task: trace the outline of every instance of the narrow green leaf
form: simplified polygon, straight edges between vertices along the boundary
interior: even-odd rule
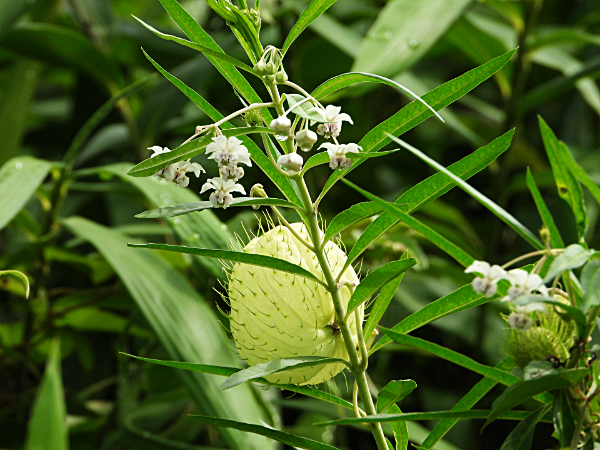
[[[252,433],[267,437],[291,446],[309,450],[336,450],[335,447],[316,441],[287,433],[263,426],[212,417],[196,415],[188,415],[189,418],[196,421],[217,427],[231,428],[245,432]]]
[[[318,423],[313,424],[316,426],[322,427],[334,425],[347,425],[365,423],[382,423],[400,421],[440,420],[441,419],[485,419],[490,412],[489,410],[468,410],[466,411],[448,411],[426,412],[407,413],[397,414],[382,414],[374,415],[358,418],[351,418],[341,419]],[[522,420],[528,416],[529,412],[513,411],[502,413],[499,418],[509,420]]]
[[[324,242],[328,241],[346,229],[376,214],[380,213],[383,209],[382,207],[373,202],[361,202],[353,205],[349,208],[335,216],[331,221],[324,234]]]
[[[226,54],[209,48],[200,44],[189,41],[175,36],[160,32],[137,17],[133,16],[134,18],[146,28],[160,38],[176,42],[181,45],[191,48],[211,57],[220,59],[241,69],[255,75],[254,69],[246,64]]]
[[[28,425],[27,434],[24,450],[69,450],[68,429],[66,421],[66,407],[62,383],[60,348],[59,340],[54,340],[51,345],[47,360],[45,372],[35,398],[30,419]]]
[[[596,259],[589,262],[584,268],[581,274],[581,284],[584,292],[583,305],[586,308],[600,304],[600,260]]]
[[[514,429],[508,436],[501,446],[500,450],[523,450],[522,446],[528,439],[531,440],[533,431],[537,424],[550,408],[550,405],[544,405],[527,415]]]
[[[464,396],[454,406],[450,411],[457,411],[468,410],[474,406],[491,390],[497,385],[497,381],[484,377]],[[430,449],[443,438],[446,433],[458,422],[458,419],[443,419],[438,422],[420,446],[424,449]],[[514,362],[511,358],[507,358],[494,367],[507,371],[514,367]]]
[[[505,210],[472,187],[460,178],[444,167],[439,164],[417,149],[401,140],[390,135],[393,140],[421,159],[431,167],[451,178],[462,189],[478,201],[508,225],[518,234],[536,249],[541,250],[544,246],[535,235]]]
[[[383,316],[395,294],[403,278],[404,273],[398,277],[391,280],[383,286],[381,290],[369,312],[368,318],[364,328],[364,336],[369,339],[377,325]],[[406,251],[401,258],[401,260],[408,259],[408,254]]]
[[[376,409],[378,413],[387,410],[390,406],[399,402],[413,391],[418,385],[412,380],[392,380],[378,393]]]
[[[564,271],[578,268],[584,265],[588,260],[590,256],[594,255],[594,250],[587,250],[577,243],[567,246],[564,252],[556,257],[552,263],[548,272],[544,279],[544,283],[547,283],[554,279],[556,276]]]
[[[298,36],[316,19],[327,10],[331,6],[338,0],[312,0],[306,9],[302,12],[286,38],[282,48],[282,54],[285,55],[291,45]]]
[[[0,229],[4,228],[17,214],[26,204],[42,183],[48,174],[52,166],[52,163],[29,156],[21,156],[10,159],[0,169]],[[26,177],[27,182],[23,182],[23,177]]]
[[[28,277],[23,272],[16,270],[0,270],[0,277],[4,275],[11,275],[16,277],[20,279],[23,283],[25,287],[25,297],[28,298],[29,296],[30,289],[30,285]]]
[[[560,447],[569,447],[575,430],[575,421],[568,397],[564,389],[560,389],[554,394],[553,411],[554,426],[560,443]]]
[[[179,369],[228,377],[238,372],[243,369],[229,367],[215,366],[202,364],[152,359],[121,353],[127,356],[146,362]],[[349,402],[333,395],[307,386],[302,386],[286,384],[279,384],[273,383],[261,378],[254,381],[282,389],[298,393],[315,398],[353,410],[353,405]]]
[[[467,0],[457,0],[450,2],[443,0],[421,0],[417,2],[410,0],[392,0],[385,5],[364,38],[352,70],[377,73],[386,76],[393,76],[405,70],[418,61],[429,49],[446,31],[455,20],[459,18],[465,7],[471,2]],[[399,17],[402,18],[402,26],[398,26]]]
[[[343,74],[330,79],[323,83],[315,89],[311,95],[316,98],[320,99],[338,90],[356,83],[369,82],[374,82],[386,84],[396,88],[404,92],[416,100],[420,102],[432,112],[437,117],[443,122],[444,121],[437,111],[427,104],[424,100],[409,89],[397,82],[388,78],[375,74],[360,72],[351,72],[349,73]]]
[[[558,191],[560,197],[568,203],[574,215],[577,225],[578,234],[580,238],[584,236],[588,225],[588,221],[584,203],[583,194],[580,186],[577,180],[567,167],[567,161],[571,158],[569,150],[556,137],[554,133],[542,118],[538,116],[540,130],[546,152],[551,165]]]
[[[198,294],[185,277],[154,252],[137,252],[126,247],[130,238],[116,231],[82,218],[71,217],[62,221],[70,231],[93,245],[115,270],[132,297],[147,322],[152,328],[158,340],[171,359],[234,367],[239,361],[225,340],[217,318],[211,306]],[[208,413],[239,420],[265,421],[265,414],[249,386],[241,386],[235,391],[218,392],[219,381],[209,375],[182,371],[177,373],[194,401]],[[256,437],[245,436],[232,430],[223,430],[221,436],[228,446],[240,450],[262,450],[268,447],[266,440]],[[129,178],[146,182],[150,180]]]
[[[416,260],[411,258],[390,262],[376,269],[363,278],[354,291],[349,301],[347,308],[346,319],[358,307],[391,280],[396,278],[416,264]],[[341,272],[345,272],[345,267]]]
[[[529,168],[527,168],[526,182],[532,196],[536,204],[537,209],[544,225],[548,228],[550,235],[550,243],[553,248],[564,248],[564,243],[552,216],[546,205],[536,184],[532,174]]]
[[[390,425],[392,429],[396,443],[396,450],[407,450],[409,442],[408,421],[400,421],[398,422],[391,422]],[[393,404],[385,410],[389,414],[402,414],[402,412],[396,404]]]
[[[485,423],[484,428],[507,411],[536,395],[547,392],[547,391],[564,387],[569,387],[581,381],[589,373],[589,369],[585,368],[565,370],[556,374],[547,375],[525,381],[521,381],[513,386],[509,387],[503,394],[494,401],[491,411]]]
[[[184,203],[176,205],[143,212],[134,216],[137,218],[156,218],[173,217],[198,211],[215,208],[211,201],[201,201],[203,202]],[[268,198],[264,199],[260,198],[240,197],[236,197],[229,206],[274,206],[298,209],[298,206],[286,200],[274,198]]]
[[[511,130],[485,146],[477,150],[448,167],[451,172],[465,180],[469,178],[485,168],[509,147],[514,131]],[[405,213],[411,213],[444,194],[454,187],[455,183],[442,173],[436,173],[408,190],[394,202],[398,205],[408,204]],[[374,220],[364,231],[348,254],[348,259],[354,260],[376,240],[391,228],[401,221],[389,212],[386,212]]]
[[[517,51],[514,49],[456,78],[445,83],[422,96],[423,101],[438,111],[462,97],[502,68]],[[375,152],[392,141],[386,134],[401,135],[433,115],[429,109],[419,102],[413,101],[389,118],[375,127],[364,136],[359,143],[365,152]],[[348,169],[334,172],[327,181],[319,197],[322,198],[338,180],[345,176],[359,165],[361,161],[357,161],[353,166]],[[509,132],[512,139],[512,132],[510,131],[503,136],[505,138]]]
[[[362,189],[345,179],[343,180],[345,183],[366,197],[382,207],[388,212],[396,217],[421,234],[465,267],[469,266],[475,260],[458,246],[449,241],[434,230],[421,222],[407,213],[403,211],[403,208],[395,203],[387,202],[372,194]],[[349,257],[345,266],[347,266],[355,260]]]
[[[248,368],[235,373],[227,378],[220,386],[220,390],[225,390],[239,385],[243,383],[275,373],[288,370],[327,364],[348,364],[345,360],[338,358],[330,358],[318,356],[303,356],[299,357],[279,358],[263,363],[257,364]]]
[[[284,260],[268,256],[232,251],[216,249],[206,249],[182,246],[162,244],[128,244],[129,247],[138,248],[146,248],[171,251],[230,261],[264,267],[300,276],[319,283],[324,285],[324,283],[307,270],[297,265]]]
[[[322,116],[314,111],[310,111],[314,106],[311,101],[306,101],[306,97],[302,95],[298,94],[285,94],[285,99],[288,103],[289,108],[293,114],[295,114],[304,119],[318,122],[322,122],[323,120]],[[298,103],[303,102],[300,105],[295,107]]]
[[[160,0],[161,3],[171,17],[189,38],[192,41],[217,52],[223,53],[223,51],[210,35],[203,30],[203,29],[181,5],[177,0]],[[245,99],[248,103],[262,103],[261,99],[249,83],[235,67],[222,59],[207,55],[207,59],[211,62],[224,77]],[[263,109],[262,111],[267,123],[270,123],[272,117],[267,109]],[[210,117],[214,120],[219,120],[212,117]]]
[[[207,135],[186,143],[169,152],[159,154],[149,158],[139,163],[128,172],[128,175],[135,177],[145,177],[154,175],[160,170],[165,167],[176,162],[191,158],[204,152],[206,148],[212,141],[212,136]]]
[[[589,176],[579,164],[575,161],[570,152],[563,152],[562,163],[566,165],[571,174],[575,176],[588,190],[599,205],[600,203],[600,188]]]

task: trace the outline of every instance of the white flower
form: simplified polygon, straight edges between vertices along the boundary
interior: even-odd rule
[[[311,130],[307,129],[304,129],[295,134],[297,135],[295,137],[296,142],[301,149],[305,151],[310,151],[317,140],[317,134]]]
[[[319,115],[325,123],[318,125],[317,132],[327,138],[332,137],[337,137],[340,133],[343,121],[347,121],[351,124],[353,124],[351,117],[345,113],[340,113],[341,107],[332,105],[328,105],[325,109],[318,107],[314,107],[307,111],[315,113]]]
[[[331,169],[336,170],[341,170],[345,168],[349,168],[352,164],[352,161],[346,157],[346,153],[359,153],[362,148],[356,144],[352,143],[348,144],[341,144],[337,145],[330,143],[324,143],[318,148],[326,148],[330,159],[329,165]]]
[[[239,192],[245,195],[245,191],[242,185],[238,184],[231,180],[224,180],[220,177],[216,177],[208,180],[202,187],[200,193],[203,193],[208,190],[212,189],[216,190],[210,195],[209,200],[213,203],[214,207],[220,207],[227,208],[232,203],[233,199],[231,192]]]
[[[221,177],[225,180],[230,180],[237,181],[244,176],[244,171],[242,167],[230,165],[220,167],[220,173]]]
[[[504,301],[514,300],[518,297],[532,293],[534,291],[539,291],[543,296],[548,296],[548,291],[546,287],[543,283],[543,279],[537,274],[531,274],[522,269],[515,269],[508,272],[506,278],[512,285],[508,290],[508,295],[501,300]],[[528,307],[533,304],[529,303]]]
[[[189,179],[186,175],[187,172],[193,172],[198,178],[201,172],[205,172],[203,168],[199,164],[186,161],[181,161],[167,166],[158,171],[155,175],[160,178],[163,178],[167,181],[172,181],[181,187],[187,187],[189,184]],[[147,149],[154,151],[153,155],[151,157],[170,152],[168,148],[162,148],[159,146],[154,146]]]
[[[288,117],[284,115],[272,120],[269,126],[271,130],[275,131],[278,136],[282,136],[287,137],[291,128],[291,122]]]
[[[227,165],[231,165],[235,166],[239,163],[251,166],[250,154],[245,146],[241,145],[242,141],[233,136],[228,138],[222,135],[213,138],[213,142],[208,145],[206,149],[206,153],[209,154],[208,158],[216,161],[220,167]]]
[[[292,153],[283,155],[278,158],[277,163],[279,167],[284,167],[290,175],[294,175],[301,171],[303,163],[303,158],[299,154],[295,153]]]
[[[472,285],[473,289],[479,294],[483,294],[488,298],[493,296],[497,290],[497,282],[506,277],[506,271],[499,266],[495,265],[491,266],[489,263],[482,261],[474,261],[465,271],[465,273],[470,273],[475,272],[482,275],[481,277],[477,277],[473,280]]]
[[[153,157],[163,153],[167,153],[171,151],[171,150],[166,147],[163,148],[159,146],[155,146],[148,148],[148,150],[152,150],[154,153],[150,156]]]
[[[520,330],[521,331],[526,331],[533,326],[533,322],[532,318],[528,316],[525,312],[513,312],[508,316],[507,320],[511,328]]]

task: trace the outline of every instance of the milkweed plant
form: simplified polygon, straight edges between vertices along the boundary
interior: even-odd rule
[[[187,188],[190,176],[203,177],[207,165],[216,164],[219,176],[204,179],[200,192],[207,200],[169,206],[139,214],[143,218],[160,218],[197,213],[210,208],[269,208],[264,225],[256,234],[232,244],[230,250],[197,248],[162,244],[130,244],[139,247],[186,253],[221,260],[228,280],[222,295],[228,306],[229,335],[244,370],[140,358],[158,364],[226,376],[220,389],[228,389],[247,382],[293,391],[347,408],[350,417],[314,425],[367,425],[379,450],[408,448],[408,420],[440,420],[420,448],[432,448],[459,419],[486,419],[485,426],[497,419],[519,421],[502,448],[515,449],[531,437],[537,422],[551,422],[560,448],[595,449],[600,436],[599,376],[595,349],[590,343],[600,310],[600,257],[584,240],[587,222],[582,201],[582,183],[598,201],[600,191],[573,159],[569,151],[540,117],[540,130],[561,197],[569,204],[576,218],[580,240],[566,247],[530,173],[526,180],[544,225],[537,236],[511,215],[465,182],[488,165],[510,147],[513,129],[447,168],[397,137],[432,116],[462,96],[500,70],[517,50],[510,51],[444,84],[421,98],[392,80],[374,74],[355,72],[334,76],[310,92],[287,77],[285,54],[298,36],[332,2],[312,2],[300,16],[281,48],[261,45],[259,34],[261,25],[259,0],[252,9],[242,0],[237,4],[208,0],[208,4],[225,20],[249,58],[250,65],[226,54],[176,1],[160,0],[190,40],[167,35],[142,22],[155,35],[202,52],[229,82],[242,104],[240,109],[225,117],[198,94],[146,55],[152,64],[210,118],[211,123],[200,124],[182,145],[172,150],[157,145],[150,148],[151,156],[128,172],[133,177],[153,176]],[[359,278],[353,266],[369,246],[386,231],[402,221],[456,260],[473,279],[471,284],[415,313],[423,325],[455,312],[495,301],[507,306],[505,350],[509,357],[497,367],[483,365],[461,354],[407,334],[412,328],[405,320],[389,330],[378,325],[405,273],[417,263],[407,253]],[[390,342],[416,347],[483,375],[486,387],[473,388],[452,411],[403,413],[397,404],[417,387],[414,380],[390,380],[374,397],[367,373],[370,356]],[[468,253],[410,214],[448,191],[456,185],[490,210],[534,249],[502,265],[474,260]],[[390,84],[415,100],[367,133],[359,142],[347,142],[343,131],[361,118],[349,115],[325,99],[340,89],[364,82]],[[370,158],[383,157],[405,149],[437,172],[412,188],[394,202],[386,202],[344,178]],[[263,435],[295,447],[310,449],[333,449],[328,445],[277,430],[265,424],[252,424],[193,414],[190,418],[208,424]],[[368,199],[340,212],[327,225],[318,211],[328,192],[341,181]],[[342,371],[353,384],[352,403],[320,390],[319,386]],[[370,217],[371,221],[349,252],[336,238],[342,231]],[[318,165],[328,165],[331,172],[324,186],[307,186],[305,174]],[[508,386],[487,411],[471,409],[496,383]],[[247,185],[244,178],[246,170],[262,170],[264,184]],[[264,95],[259,96],[241,72],[264,85]],[[390,422],[396,447],[385,434],[381,424]],[[513,410],[525,401],[538,407],[532,411]],[[234,126],[232,120],[243,119],[245,126]],[[204,153],[201,164],[190,159]],[[382,150],[392,142],[398,148]],[[309,192],[319,189],[316,198]]]

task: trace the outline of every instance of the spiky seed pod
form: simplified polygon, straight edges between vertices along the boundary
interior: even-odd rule
[[[240,357],[252,365],[278,358],[298,356],[319,356],[349,359],[342,335],[331,326],[336,324],[335,310],[330,294],[322,285],[302,277],[266,268],[241,264],[234,264],[229,281],[228,292],[231,305],[231,329]],[[269,231],[255,238],[246,245],[243,252],[276,257],[299,265],[323,281],[324,277],[315,255],[308,249],[284,226],[277,226]],[[266,377],[271,382],[303,385],[320,383],[329,379],[343,370],[345,366],[341,364],[330,364],[279,372]],[[346,254],[333,242],[328,242],[325,248],[325,254],[334,273],[339,273],[346,261]],[[352,283],[358,283],[358,277],[351,267],[346,270],[342,279]],[[357,344],[355,314],[349,317],[349,325],[355,345]],[[291,226],[304,238],[309,239],[303,223],[296,223]],[[344,306],[348,304],[352,292],[345,285],[341,290]],[[362,305],[359,311],[360,325],[365,317]]]
[[[537,319],[533,319],[535,324],[524,332],[518,329],[511,329],[507,345],[507,350],[510,355],[514,357],[516,363],[520,368],[524,368],[531,362],[544,360],[551,355],[563,361],[570,357],[569,350],[574,343],[575,333],[575,327],[573,321],[557,312],[554,308],[550,307],[547,314],[529,313],[532,318],[537,314]]]

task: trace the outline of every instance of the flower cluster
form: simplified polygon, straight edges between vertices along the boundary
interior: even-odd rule
[[[507,280],[511,285],[508,290],[506,296],[500,300],[513,302],[516,311],[510,314],[507,320],[509,324],[512,328],[519,329],[524,331],[531,327],[533,323],[531,319],[527,314],[536,311],[546,312],[545,304],[534,301],[529,301],[524,304],[520,304],[517,300],[522,297],[530,295],[537,291],[542,297],[548,297],[548,290],[544,284],[543,280],[537,273],[530,273],[522,269],[514,269],[506,272],[502,267],[482,261],[475,261],[464,271],[467,273],[475,273],[480,275],[473,279],[472,286],[477,293],[482,294],[489,298],[496,294],[497,290],[497,285],[500,280]]]
[[[199,178],[200,173],[206,171],[199,164],[186,161],[181,161],[176,163],[166,166],[155,174],[158,178],[163,178],[167,181],[171,181],[182,187],[187,187],[189,184],[189,179],[185,174],[192,171]],[[161,148],[159,145],[148,148],[154,152],[151,157],[170,152],[170,149],[166,148]]]

